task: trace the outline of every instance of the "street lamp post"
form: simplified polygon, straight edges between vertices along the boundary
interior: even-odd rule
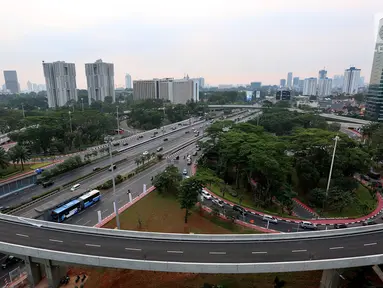
[[[337,143],[340,139],[341,138],[337,135],[334,139],[335,142],[333,152],[332,159],[330,167],[329,175],[327,184],[326,193],[326,200],[328,196],[328,191],[329,191],[333,168],[335,157],[337,145]],[[324,201],[323,203],[323,209],[324,207]]]
[[[117,198],[115,185],[115,181],[113,165],[112,150],[112,137],[110,137],[107,139],[109,146],[110,165],[110,167],[112,175],[113,192],[114,198],[113,205],[116,216],[116,219],[117,229],[120,229],[120,222],[117,204],[118,203]]]
[[[117,110],[116,113],[117,127],[118,136],[120,132],[119,123],[119,117],[118,113],[119,115],[118,111],[119,113],[118,109],[119,107],[117,104],[116,109]]]
[[[72,124],[71,115],[71,111],[68,111],[70,124],[70,132],[72,133],[73,132],[72,129]]]
[[[81,98],[82,110],[83,113],[84,111],[84,107],[83,98]]]

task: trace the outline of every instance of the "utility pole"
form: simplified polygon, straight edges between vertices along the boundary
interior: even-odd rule
[[[330,167],[329,175],[327,184],[326,193],[326,200],[328,196],[328,190],[329,192],[330,185],[332,174],[333,166],[336,152],[337,144],[337,143],[340,139],[340,137],[338,135],[334,138],[335,142],[333,152],[332,159]],[[325,200],[323,203],[323,210],[324,208]]]
[[[68,111],[70,124],[70,132],[72,133],[73,132],[72,129],[72,124],[71,115],[71,111]]]
[[[115,184],[114,170],[113,166],[112,149],[112,140],[113,140],[110,136],[108,139],[109,147],[110,165],[111,172],[112,174],[113,192],[114,199],[113,204],[114,209],[116,216],[117,229],[120,229],[120,221],[119,216],[117,202],[118,204],[117,198]]]
[[[119,121],[119,115],[118,110],[119,106],[117,104],[116,108],[117,112],[116,113],[117,117],[116,115],[117,122],[117,126],[118,136],[120,134]]]

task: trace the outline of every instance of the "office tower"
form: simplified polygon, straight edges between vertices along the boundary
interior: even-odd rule
[[[260,82],[251,82],[250,86],[252,91],[257,91],[261,89],[262,83]]]
[[[326,78],[318,80],[318,96],[323,97],[329,96],[333,93],[331,93],[332,89],[332,79],[326,77]]]
[[[4,71],[4,76],[6,88],[11,93],[15,94],[20,92],[20,89],[17,76],[17,72],[13,70],[7,70],[9,71]]]
[[[360,81],[359,86],[360,87],[364,88],[365,86],[365,77],[360,77]]]
[[[344,76],[344,75],[334,75],[333,82],[333,88],[337,88],[335,89],[342,88],[343,90]]]
[[[88,97],[89,105],[94,101],[105,101],[105,97],[109,96],[112,97],[112,101],[115,102],[114,72],[114,64],[110,63],[105,63],[100,59],[93,63],[89,63],[85,64],[85,72],[87,80],[88,93]]]
[[[131,89],[132,87],[132,79],[130,74],[126,74],[125,79],[125,88],[127,89]]]
[[[298,77],[294,77],[293,80],[293,86],[294,88],[298,88],[299,84],[299,82],[300,78]]]
[[[360,72],[361,70],[354,67],[350,67],[349,69],[346,69],[344,74],[343,93],[344,93],[348,95],[353,95],[358,93],[358,91],[360,80]]]
[[[300,79],[298,85],[298,89],[301,93],[303,90],[304,84],[304,80],[302,79],[301,81]]]
[[[366,115],[369,119],[377,121],[383,121],[383,52],[383,19],[381,19],[376,43],[373,61],[370,81],[367,95],[366,108]]]
[[[312,78],[307,78],[304,80],[303,91],[303,95],[306,96],[316,96],[317,88],[317,78],[316,78],[310,77]]]
[[[58,61],[51,63],[45,63],[43,60],[43,67],[47,93],[48,102],[48,106],[52,108],[61,107],[67,105],[69,101],[78,101],[77,95],[76,74],[75,63],[67,63],[64,61]]]
[[[327,76],[327,71],[325,70],[320,70],[318,74],[318,79],[320,80],[321,79],[325,79]]]
[[[280,87],[283,88],[286,86],[286,79],[280,79]]]
[[[28,92],[32,92],[33,90],[33,83],[32,83],[29,81],[28,80],[27,85]]]
[[[287,87],[289,88],[293,87],[292,86],[293,73],[291,72],[290,71],[287,75]]]
[[[202,77],[200,77],[199,80],[199,88],[204,88],[205,86],[205,79]]]
[[[186,104],[187,102],[192,100],[196,102],[199,101],[199,89],[200,83],[198,80],[185,78],[183,79],[163,78],[165,79],[141,80],[137,80],[133,81],[133,100],[154,99],[161,99],[168,100],[176,104]]]

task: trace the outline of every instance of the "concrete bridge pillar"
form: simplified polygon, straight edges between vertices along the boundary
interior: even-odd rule
[[[59,287],[61,278],[66,275],[66,267],[57,266],[53,266],[50,260],[44,260],[44,268],[47,280],[48,280],[48,287],[51,288],[55,288]]]
[[[322,276],[320,284],[320,288],[335,288],[339,287],[340,282],[341,278],[342,278],[340,273],[335,269],[330,269],[326,270],[323,270]]]
[[[41,281],[42,277],[41,269],[39,264],[35,263],[32,262],[30,257],[26,257],[25,260],[25,266],[27,270],[28,276],[28,280],[29,282],[31,287],[33,288]]]

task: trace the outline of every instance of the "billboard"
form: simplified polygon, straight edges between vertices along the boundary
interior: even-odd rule
[[[253,92],[251,91],[246,91],[246,101],[252,101]]]

